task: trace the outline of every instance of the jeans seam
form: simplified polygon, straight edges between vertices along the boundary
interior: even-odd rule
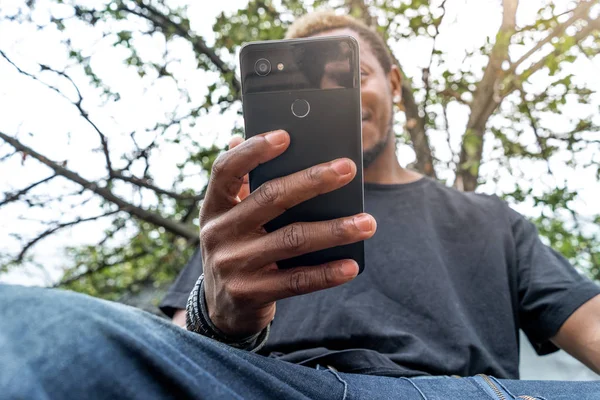
[[[405,377],[400,377],[399,379],[407,381],[411,384],[420,395],[421,396],[423,400],[427,400],[427,398],[417,385],[410,379]]]
[[[347,396],[348,386],[347,382],[341,378],[337,372],[333,370],[329,369],[326,370],[330,372],[344,385],[344,388],[342,400],[345,400]]]

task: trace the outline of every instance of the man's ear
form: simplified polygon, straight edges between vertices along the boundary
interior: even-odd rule
[[[397,65],[393,64],[389,73],[388,72],[388,77],[392,94],[393,103],[398,106],[402,107],[402,75],[400,70]]]

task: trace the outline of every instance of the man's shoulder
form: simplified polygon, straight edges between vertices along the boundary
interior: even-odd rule
[[[439,243],[439,249],[448,257],[455,257],[457,263],[480,262],[484,264],[495,265],[503,259],[502,254],[510,248],[514,236],[512,226],[511,209],[504,200],[493,194],[462,192],[443,183],[430,180],[422,194],[425,199],[416,199],[415,206],[416,219],[420,221],[419,228],[424,237],[433,238],[433,243]]]
[[[457,224],[461,226],[467,224],[471,226],[479,226],[483,229],[488,229],[491,225],[497,229],[510,228],[514,212],[504,200],[494,194],[467,192],[462,192],[441,182],[426,177],[430,181],[426,188],[426,192],[424,193],[427,198],[426,204],[427,212],[433,219],[447,223]]]
[[[473,192],[464,192],[438,181],[428,178],[424,178],[429,180],[431,184],[428,185],[429,190],[433,192],[436,195],[447,200],[460,204],[471,205],[484,208],[497,207],[506,210],[507,206],[506,202],[496,195],[492,194]]]

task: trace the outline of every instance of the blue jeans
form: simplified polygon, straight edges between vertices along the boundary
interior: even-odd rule
[[[0,285],[0,399],[113,399],[117,398],[138,399],[291,399],[445,399],[513,399],[523,395],[547,399],[600,399],[600,384],[595,382],[552,382],[499,380],[485,376],[464,378],[432,377],[411,379],[371,376],[343,373],[324,367],[310,368],[235,349],[180,328],[163,319],[130,307],[71,292],[47,289]]]

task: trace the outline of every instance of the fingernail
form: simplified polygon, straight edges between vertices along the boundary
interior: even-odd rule
[[[354,224],[358,227],[358,229],[364,232],[368,232],[372,230],[372,220],[370,216],[366,215],[362,215],[360,216],[354,217],[353,222],[354,220]]]
[[[278,130],[270,133],[265,136],[266,140],[273,145],[277,146],[281,145],[285,143],[285,138],[287,134],[285,131]]]
[[[349,262],[344,262],[341,267],[341,271],[343,276],[346,277],[353,277],[357,276],[359,270],[358,266],[355,262],[347,261]]]
[[[340,175],[346,175],[350,173],[351,173],[351,168],[350,163],[346,160],[337,160],[332,164],[332,168]]]

